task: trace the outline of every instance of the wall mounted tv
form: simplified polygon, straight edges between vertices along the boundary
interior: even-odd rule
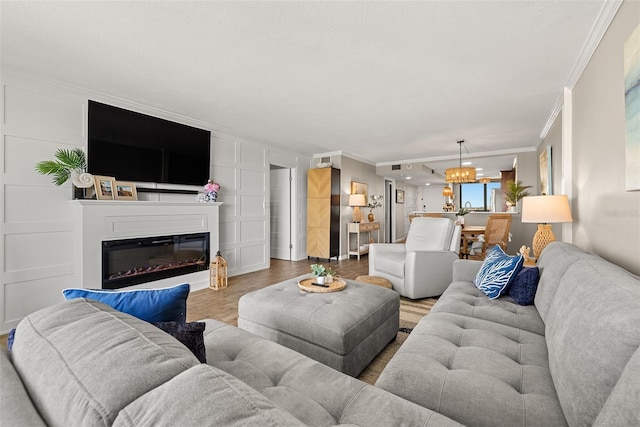
[[[210,172],[210,156],[211,132],[193,127],[108,105],[89,100],[88,111],[88,172],[97,175],[112,176],[119,180],[141,182],[192,185],[202,186],[206,183]]]

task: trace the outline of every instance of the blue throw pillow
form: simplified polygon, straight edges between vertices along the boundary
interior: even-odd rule
[[[509,295],[518,305],[529,305],[533,304],[536,291],[539,279],[539,271],[538,267],[534,267],[530,268],[523,268],[519,273],[509,289]]]
[[[11,351],[15,340],[15,335],[16,329],[14,328],[10,330],[7,339],[7,347],[8,351]]]
[[[129,314],[149,322],[168,322],[173,321],[185,323],[186,319],[186,303],[190,288],[189,284],[185,283],[173,287],[156,289],[139,289],[119,291],[107,290],[75,289],[66,289],[62,291],[66,300],[77,298],[86,298],[104,303],[119,311]]]
[[[512,256],[506,255],[498,244],[486,256],[484,261],[475,279],[475,286],[484,293],[491,299],[496,299],[505,293],[510,285],[513,281],[522,267],[524,260],[522,255]]]

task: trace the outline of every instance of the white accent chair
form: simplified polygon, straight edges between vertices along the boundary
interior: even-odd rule
[[[452,265],[454,260],[458,259],[461,239],[461,225],[455,225],[454,219],[444,218],[416,217],[411,223],[405,244],[387,243],[375,243],[370,245],[369,258],[369,275],[384,277],[392,283],[393,289],[401,295],[413,299],[417,299],[441,295],[452,281]]]

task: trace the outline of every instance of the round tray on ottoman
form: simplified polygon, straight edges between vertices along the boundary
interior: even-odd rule
[[[317,280],[314,278],[309,278],[298,281],[298,285],[300,289],[306,292],[319,292],[323,293],[328,292],[334,292],[343,290],[346,286],[346,282],[341,279],[335,279],[330,283],[323,286],[311,285]]]
[[[388,280],[382,277],[378,276],[361,275],[363,276],[358,276],[355,280],[357,281],[371,284],[384,287],[390,289],[392,289],[392,283]]]

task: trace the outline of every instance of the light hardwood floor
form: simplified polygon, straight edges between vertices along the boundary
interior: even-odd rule
[[[189,296],[187,302],[187,321],[193,321],[211,318],[219,320],[237,327],[238,307],[238,300],[244,294],[303,274],[310,273],[310,265],[317,263],[332,267],[342,278],[353,279],[359,276],[368,274],[368,261],[366,257],[359,260],[355,259],[336,261],[317,260],[313,258],[309,260],[295,261],[287,261],[272,259],[270,268],[229,278],[227,288],[219,290],[206,289],[193,292]],[[0,346],[6,347],[7,334],[0,336]]]
[[[317,260],[313,258],[309,260],[295,261],[287,261],[272,259],[270,268],[229,278],[227,288],[219,290],[206,289],[190,293],[187,303],[187,321],[194,321],[209,318],[217,319],[226,323],[237,326],[238,308],[238,300],[246,293],[298,276],[309,273],[311,264],[320,263],[326,266],[331,266],[342,277],[348,279],[354,279],[359,276],[368,274],[368,260],[366,256],[360,260],[354,259],[335,261]]]

